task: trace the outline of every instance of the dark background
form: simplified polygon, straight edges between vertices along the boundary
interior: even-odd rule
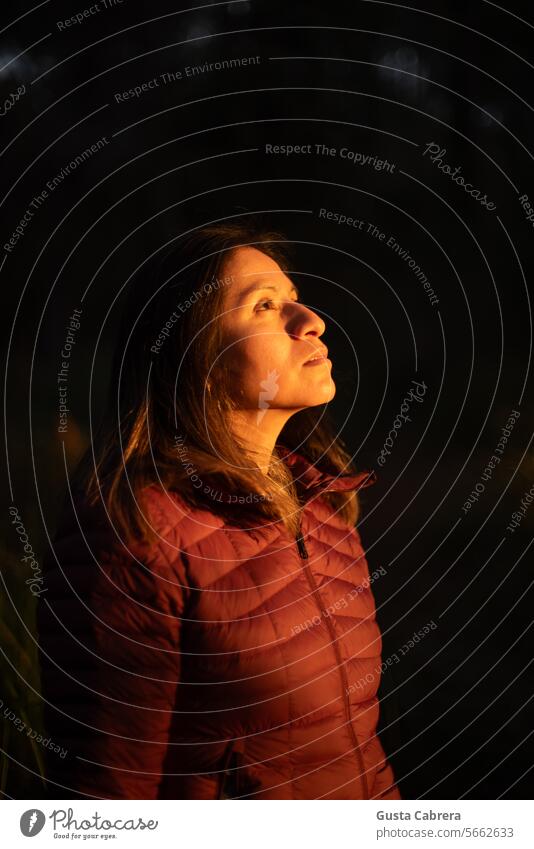
[[[513,533],[506,527],[534,481],[532,448],[531,287],[534,230],[517,199],[527,193],[534,204],[533,10],[528,2],[512,2],[505,10],[487,2],[411,2],[411,10],[388,2],[233,2],[182,10],[172,2],[137,3],[127,0],[105,9],[101,0],[98,12],[61,32],[56,23],[89,7],[91,3],[3,3],[0,102],[24,84],[26,92],[0,117],[2,246],[8,241],[31,201],[75,157],[105,135],[109,143],[73,170],[42,203],[12,251],[0,250],[6,364],[6,502],[17,506],[39,560],[54,529],[67,477],[89,438],[90,417],[99,417],[120,309],[115,299],[130,274],[147,255],[177,234],[210,221],[258,211],[296,245],[294,274],[306,301],[324,317],[338,391],[330,408],[360,468],[375,468],[380,481],[364,492],[360,527],[371,571],[382,565],[388,572],[373,585],[383,637],[383,659],[394,657],[415,632],[433,620],[438,626],[386,670],[381,690],[381,736],[404,798],[531,798],[533,790],[532,559],[533,505]],[[39,679],[35,663],[34,602],[26,586],[20,546],[6,512],[1,626],[3,703],[40,729]],[[40,752],[2,716],[2,794],[16,798],[40,798]],[[405,248],[425,273],[440,302],[433,306],[409,264],[369,233],[319,217],[321,207],[372,223]],[[58,434],[57,374],[68,320],[74,308],[83,310],[69,375],[69,427]],[[512,409],[521,412],[500,463],[467,515],[461,510],[494,451]],[[427,385],[423,403],[414,404],[382,469],[376,460],[414,378]],[[497,205],[492,212],[470,197],[422,153],[431,141],[446,150],[443,159]],[[259,65],[207,72],[163,85],[159,75],[208,62],[258,55]],[[326,144],[338,155],[266,155],[265,144]],[[395,163],[394,173],[352,163],[338,154],[342,147]],[[161,85],[119,104],[115,95],[157,77]]]

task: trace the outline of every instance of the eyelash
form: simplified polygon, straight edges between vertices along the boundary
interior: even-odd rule
[[[274,304],[274,301],[271,299],[267,299],[260,302],[259,302],[257,306],[261,306],[265,304]],[[255,310],[258,311],[264,311],[262,310]]]
[[[260,302],[259,301],[257,306],[261,306],[265,304],[274,304],[275,302],[271,299],[267,299]],[[297,302],[299,300],[296,298],[291,300],[293,300],[293,302]],[[260,310],[256,309],[255,311],[268,311],[266,310]],[[279,308],[275,307],[275,311]]]

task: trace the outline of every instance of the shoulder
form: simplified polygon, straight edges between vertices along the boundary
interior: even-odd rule
[[[151,527],[161,541],[185,548],[199,544],[207,537],[225,526],[225,520],[209,509],[191,505],[181,494],[173,490],[166,489],[160,485],[152,484],[144,489],[141,494],[142,506],[146,511]]]
[[[43,566],[51,590],[54,586],[58,591],[61,583],[63,590],[69,581],[83,591],[110,580],[126,588],[136,584],[163,587],[168,584],[187,585],[187,549],[216,530],[225,523],[209,511],[199,510],[189,505],[178,494],[150,484],[137,495],[137,507],[148,522],[152,538],[146,539],[122,532],[102,502],[91,503],[85,494],[79,491],[68,494],[60,516],[56,532],[46,554]]]

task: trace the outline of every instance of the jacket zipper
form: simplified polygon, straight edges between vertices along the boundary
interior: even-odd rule
[[[325,620],[331,638],[331,642],[335,653],[343,691],[345,712],[357,762],[359,767],[364,799],[369,799],[369,791],[363,758],[358,740],[353,726],[348,688],[348,682],[344,662],[341,657],[335,631],[327,613],[324,608],[321,596],[313,575],[308,563],[304,563],[303,567],[311,589],[322,616]],[[309,555],[299,526],[296,542],[299,554],[302,560],[307,560]]]

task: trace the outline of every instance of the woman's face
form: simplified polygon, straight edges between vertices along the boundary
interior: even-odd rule
[[[325,324],[318,315],[299,301],[296,288],[274,260],[256,248],[242,247],[234,250],[225,264],[224,273],[232,278],[227,290],[222,321],[224,342],[223,355],[225,366],[231,377],[230,385],[235,385],[239,407],[244,410],[294,411],[328,402],[335,396],[335,385],[331,377],[331,362],[326,356],[328,351],[320,338],[325,330]],[[319,356],[323,357],[311,363],[310,358]]]

